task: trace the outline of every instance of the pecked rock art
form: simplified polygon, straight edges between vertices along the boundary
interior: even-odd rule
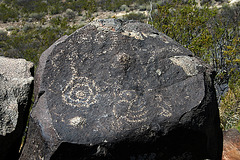
[[[122,22],[121,20],[110,19],[108,20],[97,20],[82,28],[67,37],[63,37],[42,54],[37,72],[34,93],[37,98],[32,111],[29,135],[21,158],[24,159],[29,153],[34,152],[35,156],[39,156],[45,159],[66,159],[70,157],[79,159],[84,158],[129,159],[140,156],[141,157],[143,146],[157,146],[146,151],[146,157],[165,158],[176,154],[171,154],[173,147],[167,145],[168,151],[163,150],[165,142],[158,144],[159,140],[171,132],[177,132],[183,128],[190,130],[186,137],[191,135],[198,139],[190,140],[196,143],[196,147],[186,148],[182,147],[180,156],[186,152],[192,157],[196,157],[196,150],[204,146],[212,150],[209,156],[218,157],[221,153],[218,142],[210,137],[221,138],[219,125],[210,118],[218,119],[217,110],[210,116],[195,118],[205,112],[211,102],[206,101],[206,96],[214,96],[206,86],[212,79],[206,80],[212,70],[198,58],[193,57],[192,53],[165,35],[157,31],[149,25],[133,21]],[[215,131],[210,134],[204,128],[215,125]],[[90,150],[81,155],[81,151],[74,153],[74,150]],[[208,152],[201,151],[202,157],[208,157]],[[72,148],[71,154],[64,152],[67,148]],[[31,140],[38,144],[38,148],[32,146]],[[139,149],[130,152],[130,148],[135,146]],[[214,104],[211,110],[217,109],[217,105]],[[42,136],[41,140],[36,140],[36,136]],[[208,146],[215,146],[215,150]],[[195,108],[200,108],[196,113]],[[120,150],[116,154],[115,149]],[[194,131],[190,129],[193,125]],[[206,121],[208,125],[204,126]]]
[[[94,83],[95,82],[87,79],[89,78],[85,77],[78,77],[76,78],[72,78],[68,83],[64,89],[63,92],[62,97],[63,103],[64,103],[71,106],[78,107],[85,107],[87,108],[96,103],[95,95],[96,93],[96,88]],[[95,94],[94,92],[95,90]]]

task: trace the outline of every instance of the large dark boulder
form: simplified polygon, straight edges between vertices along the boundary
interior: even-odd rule
[[[222,134],[219,124],[219,114],[213,82],[214,75],[210,67],[198,58],[193,57],[192,53],[165,35],[160,33],[149,25],[133,21],[123,22],[119,20],[111,19],[107,20],[97,20],[71,34],[60,39],[42,54],[35,78],[35,92],[36,101],[31,114],[29,130],[21,159],[81,159],[186,159],[221,159],[222,149]]]
[[[22,140],[22,138],[26,125],[28,117],[33,87],[33,63],[27,61],[23,59],[12,59],[0,56],[0,159],[2,160],[17,159],[19,155],[19,151]]]

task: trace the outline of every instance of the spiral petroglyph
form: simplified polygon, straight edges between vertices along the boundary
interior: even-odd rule
[[[96,96],[97,89],[93,80],[90,80],[86,77],[74,77],[76,78],[72,78],[66,86],[64,90],[63,91],[62,98],[63,100],[67,105],[79,107],[87,107],[87,108],[91,105],[96,103],[95,94]]]

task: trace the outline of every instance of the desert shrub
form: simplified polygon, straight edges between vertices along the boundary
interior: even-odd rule
[[[172,1],[172,3],[165,3],[165,5],[158,5],[158,11],[152,13],[152,21],[148,22],[160,31],[166,34],[187,48],[189,48],[195,55],[200,57],[207,62],[212,65],[217,73],[216,80],[215,78],[216,85],[228,84],[230,89],[226,95],[222,97],[222,102],[220,106],[222,125],[223,129],[227,129],[239,125],[239,120],[235,118],[239,116],[238,112],[239,104],[238,93],[240,69],[240,55],[239,57],[240,50],[239,25],[240,21],[239,14],[239,4],[233,7],[225,6],[220,10],[215,8],[211,8],[206,5],[201,8],[198,7],[194,1],[190,1],[186,4],[180,3],[176,1]]]
[[[20,4],[23,3],[28,3],[32,0],[16,0],[16,2]]]
[[[64,12],[64,17],[66,17],[69,21],[74,20],[76,15],[75,14],[73,10],[71,9],[67,9],[65,13]]]
[[[9,26],[5,29],[8,31],[12,31],[16,29],[14,26]]]
[[[235,5],[231,6],[225,4],[220,11],[219,16],[221,21],[227,23],[227,25],[231,25],[231,27],[236,27],[238,26],[239,28],[240,14],[240,2],[236,3]]]
[[[3,41],[7,39],[7,32],[3,30],[0,30],[0,41]]]
[[[156,3],[152,3],[152,8],[153,10],[158,8],[158,4]]]
[[[75,31],[78,27],[79,26],[74,26],[72,27],[68,25],[68,22],[66,18],[59,17],[55,17],[57,18],[51,20],[52,25],[48,27],[37,27],[33,25],[25,25],[22,29],[17,32],[14,32],[3,41],[0,41],[0,48],[2,51],[4,56],[16,58],[23,58],[29,61],[32,61],[37,66],[39,58],[43,51],[44,51],[58,39],[64,35],[68,35]]]
[[[7,4],[1,3],[0,4],[0,20],[4,22],[6,22],[10,20],[16,20],[17,22],[18,18],[18,12],[9,6],[5,5]]]
[[[209,42],[209,32],[206,28],[207,23],[211,17],[212,17],[216,14],[216,10],[212,10],[206,7],[201,9],[192,3],[186,5],[182,5],[177,3],[171,3],[173,4],[165,3],[167,4],[162,6],[158,5],[158,12],[152,15],[153,19],[153,23],[154,27],[168,35],[186,47],[191,49],[195,54],[199,56],[203,55],[208,47]],[[203,42],[203,38],[205,43],[199,43],[199,40]]]
[[[61,16],[56,16],[58,17],[51,18],[50,22],[51,26],[56,26],[60,25],[63,19]]]
[[[124,0],[126,1],[122,0],[102,0],[98,2],[97,1],[97,5],[101,7],[104,10],[115,11],[120,9],[120,8],[122,9],[126,8],[124,9],[128,9],[128,6],[134,2],[133,0]],[[124,6],[121,8],[122,4]]]
[[[2,55],[3,51],[2,47],[3,48],[7,45],[5,41],[8,39],[8,36],[6,31],[2,30],[0,30],[0,54]]]
[[[48,4],[47,1],[37,0],[16,0],[15,4],[13,0],[13,3],[12,4],[17,8],[21,10],[22,12],[27,13],[40,13],[44,12],[47,13],[48,11],[48,6],[47,8]]]
[[[74,11],[81,12],[84,8],[85,10],[87,6],[88,8],[89,3],[94,3],[95,5],[95,1],[88,0],[82,1],[84,0],[75,0],[77,1],[73,1],[69,3],[68,7]]]
[[[124,11],[129,12],[130,10],[130,8],[126,5],[125,4],[120,7],[120,11]]]
[[[66,9],[66,3],[61,2],[63,1],[55,0],[48,0],[48,9],[50,14],[58,14],[64,12]]]
[[[27,24],[23,26],[22,31],[26,33],[27,32],[32,29],[33,29],[33,26],[29,24]]]
[[[97,7],[98,5],[101,9],[105,10],[114,11],[121,9],[119,8],[124,9],[120,7],[123,6],[126,8],[128,8],[125,6],[128,6],[131,11],[132,7],[129,7],[130,5],[135,4],[135,6],[139,6],[140,5],[145,6],[143,5],[149,4],[150,1],[148,0],[103,0],[99,1],[96,1]],[[153,2],[157,1],[155,0],[151,1]],[[140,8],[138,7],[139,8],[134,8],[136,9]]]
[[[240,75],[237,83],[233,84],[233,86],[231,86],[229,90],[222,99],[221,104],[220,102],[221,107],[220,108],[220,112],[221,126],[224,130],[227,130],[231,128],[235,128],[239,130],[240,132]]]
[[[97,6],[95,1],[93,0],[88,0],[86,6],[85,4],[84,8],[86,11],[86,18],[88,19],[92,19],[92,17],[93,19],[92,14],[97,11]]]
[[[42,12],[40,13],[31,13],[29,16],[29,18],[32,18],[33,20],[40,21],[45,15],[46,14]]]
[[[52,15],[57,14],[59,14],[61,11],[59,7],[57,6],[49,6],[49,10],[48,8],[50,14]]]
[[[139,11],[143,11],[147,10],[147,9],[146,5],[140,5],[139,7]]]
[[[137,20],[143,22],[144,19],[145,21],[146,17],[143,13],[130,13],[123,16],[124,21],[125,20]]]

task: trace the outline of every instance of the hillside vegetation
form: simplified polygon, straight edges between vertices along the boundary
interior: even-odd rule
[[[103,13],[108,12],[113,13],[104,18],[114,17],[115,18],[118,12],[124,12],[123,19],[130,19],[139,20],[152,25],[157,29],[174,39],[190,50],[205,61],[213,66],[216,72],[215,86],[217,91],[220,108],[221,124],[223,129],[236,128],[240,131],[240,49],[239,45],[240,41],[240,2],[233,5],[223,4],[221,8],[213,7],[211,3],[203,3],[207,1],[202,1],[201,6],[193,1],[182,1],[178,0],[164,1],[132,0],[59,0],[3,0],[0,4],[0,32],[0,55],[17,58],[24,58],[33,62],[37,66],[38,60],[42,52],[47,49],[50,45],[63,35],[70,34],[88,22],[97,17],[99,12]]]

